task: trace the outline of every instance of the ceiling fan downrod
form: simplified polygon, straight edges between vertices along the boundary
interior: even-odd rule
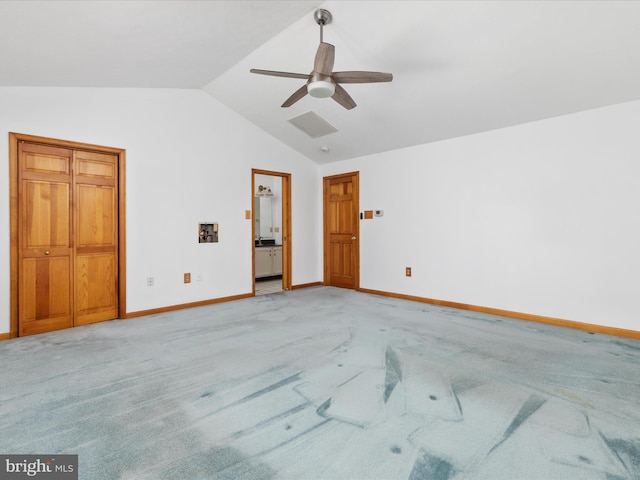
[[[320,27],[320,43],[323,43],[323,27],[331,23],[332,19],[332,15],[328,10],[324,9],[317,9],[314,14],[314,18],[316,22]]]

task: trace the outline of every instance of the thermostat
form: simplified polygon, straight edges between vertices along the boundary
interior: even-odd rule
[[[374,215],[377,217],[382,217],[384,213],[384,211],[382,210],[374,210]]]

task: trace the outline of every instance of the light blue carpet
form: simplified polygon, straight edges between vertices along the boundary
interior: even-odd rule
[[[316,287],[125,321],[116,321],[0,342],[0,453],[78,454],[80,478],[89,480],[144,479],[368,479],[445,480],[464,479],[615,480],[640,478],[640,345],[638,341],[325,287]]]

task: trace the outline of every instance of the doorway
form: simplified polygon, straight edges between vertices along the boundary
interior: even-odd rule
[[[325,285],[354,289],[359,289],[359,172],[353,172],[323,178],[324,244],[324,281]]]
[[[125,236],[124,183],[125,151],[121,149],[14,133],[10,133],[10,208],[11,318],[10,337],[23,336],[125,317]]]
[[[291,289],[291,174],[264,170],[252,169],[252,234],[253,294],[258,295],[272,293]]]

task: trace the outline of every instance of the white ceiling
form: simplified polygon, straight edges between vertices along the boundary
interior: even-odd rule
[[[308,1],[0,1],[0,86],[142,87],[200,88],[270,134],[320,164],[485,131],[627,101],[640,100],[640,2],[634,1]],[[336,46],[335,70],[368,70],[394,73],[393,83],[344,85],[359,106],[349,112],[331,99],[318,99],[307,96],[288,109],[279,107],[305,81],[249,74],[249,68],[310,73],[319,39],[319,28],[312,16],[317,6],[330,10],[334,21],[324,29],[324,40]],[[312,110],[338,130],[315,140],[291,124],[289,120]],[[329,146],[329,153],[320,152],[320,146]]]

